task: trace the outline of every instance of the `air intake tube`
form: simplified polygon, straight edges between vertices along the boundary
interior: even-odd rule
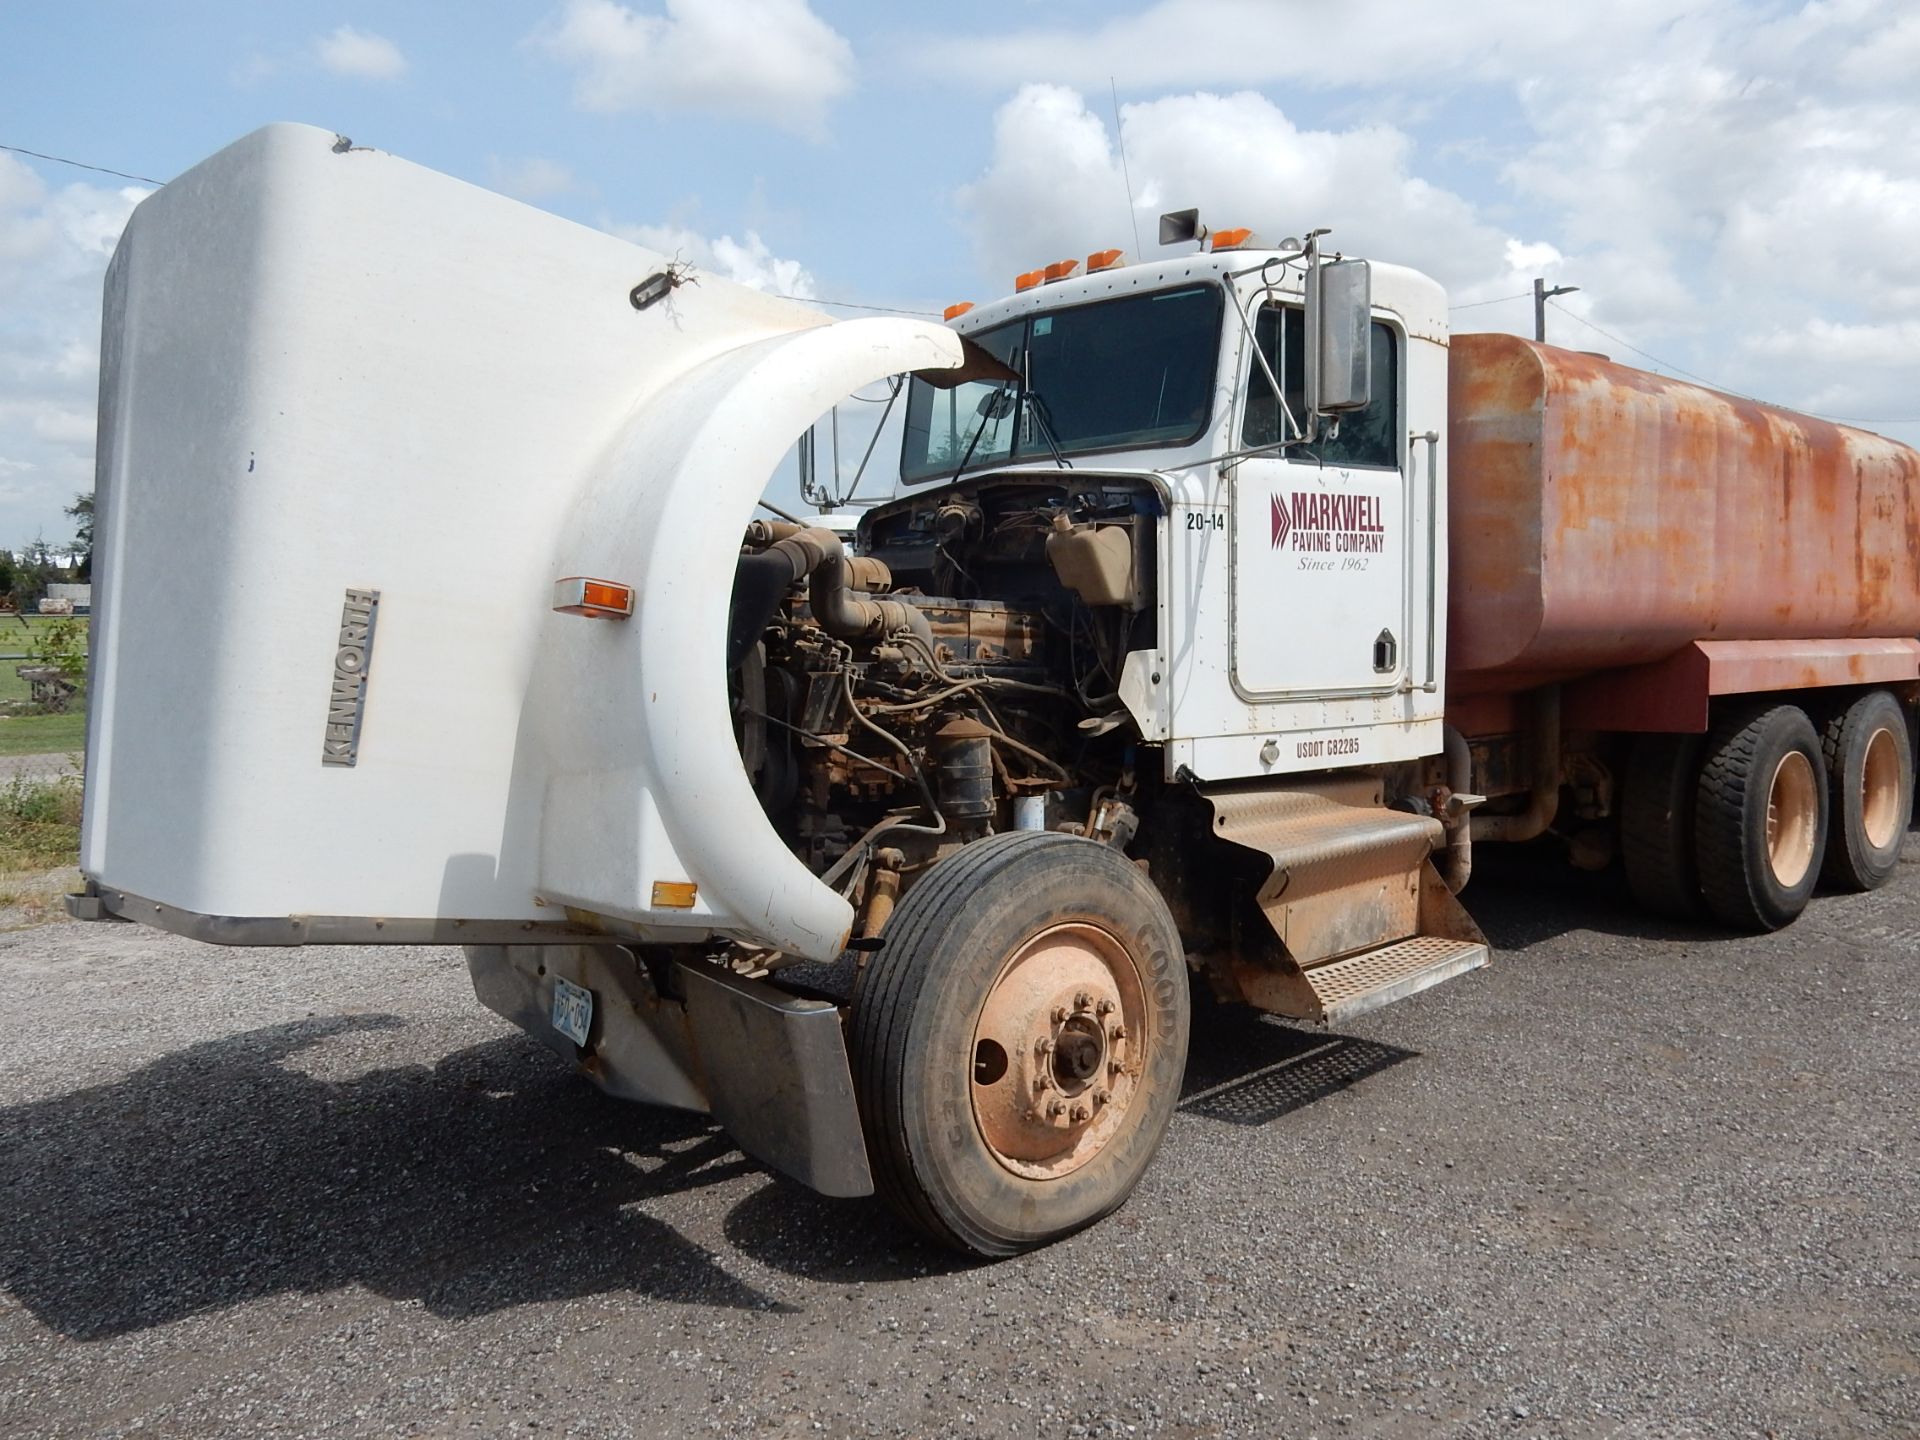
[[[736,581],[735,622],[731,627],[729,664],[738,663],[733,651],[736,638],[757,637],[759,628],[742,615],[741,588],[748,571],[754,572],[755,588],[772,594],[765,608],[769,618],[779,596],[802,578],[809,578],[809,604],[816,622],[835,638],[873,643],[901,630],[910,630],[925,643],[929,656],[933,654],[933,636],[928,620],[916,607],[906,601],[859,596],[853,589],[852,565],[837,534],[820,527],[795,528],[783,525],[749,530],[749,543],[770,532],[781,535],[762,552],[742,557],[740,578]],[[748,613],[761,607],[749,603]]]

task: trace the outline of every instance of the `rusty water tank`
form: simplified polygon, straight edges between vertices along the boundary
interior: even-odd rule
[[[1510,690],[1576,674],[1660,660],[1691,641],[1920,636],[1920,452],[1880,436],[1504,334],[1466,334],[1451,341],[1449,412],[1450,559],[1449,674],[1460,694]]]

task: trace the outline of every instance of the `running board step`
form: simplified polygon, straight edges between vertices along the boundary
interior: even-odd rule
[[[1303,975],[1318,1001],[1319,1014],[1311,1018],[1330,1026],[1409,996],[1488,963],[1490,949],[1484,943],[1431,936],[1418,936],[1307,969]]]

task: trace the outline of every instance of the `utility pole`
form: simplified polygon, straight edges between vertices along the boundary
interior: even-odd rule
[[[1535,323],[1535,340],[1544,344],[1546,337],[1545,306],[1548,299],[1561,295],[1577,291],[1580,287],[1570,286],[1558,286],[1548,289],[1543,278],[1536,277],[1533,282],[1533,292]]]

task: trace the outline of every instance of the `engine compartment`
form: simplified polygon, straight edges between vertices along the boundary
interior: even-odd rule
[[[729,633],[730,697],[741,758],[764,812],[796,855],[861,909],[860,935],[876,935],[902,886],[943,854],[983,835],[1014,828],[1066,830],[1124,846],[1138,827],[1141,774],[1138,732],[1117,691],[1126,653],[1155,644],[1154,528],[1162,509],[1158,494],[1142,480],[1059,475],[987,478],[897,500],[868,513],[851,554],[832,533],[793,522],[755,521],[748,529],[735,579]]]

